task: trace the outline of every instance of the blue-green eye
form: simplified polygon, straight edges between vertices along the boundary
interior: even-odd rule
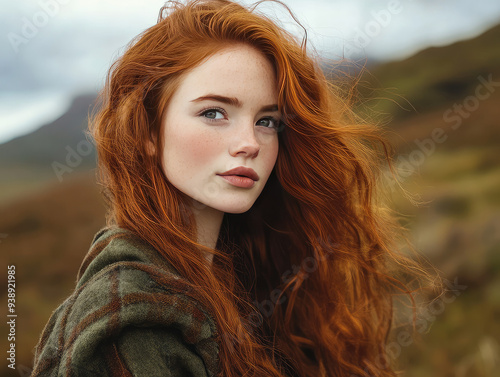
[[[279,120],[273,117],[267,117],[260,119],[257,123],[257,125],[259,125],[263,126],[267,128],[273,128],[278,129],[280,122]]]
[[[225,112],[223,109],[217,108],[211,108],[203,111],[200,115],[212,121],[224,119],[225,117]],[[219,116],[216,114],[220,114]]]

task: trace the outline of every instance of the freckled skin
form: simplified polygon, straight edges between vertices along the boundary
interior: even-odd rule
[[[261,193],[275,164],[278,153],[278,132],[264,120],[273,117],[279,119],[280,115],[277,111],[262,111],[262,107],[277,104],[278,97],[274,72],[272,65],[257,49],[244,45],[236,45],[220,50],[185,75],[169,103],[163,120],[162,135],[164,139],[163,168],[168,179],[175,187],[198,202],[221,212],[234,213],[242,213],[248,211]],[[260,178],[252,188],[235,187],[217,174],[239,166],[244,166],[254,169]],[[198,102],[191,101],[208,94],[237,98],[243,105],[239,107],[211,99]],[[205,112],[214,107],[218,109]],[[277,126],[274,121],[270,124]]]

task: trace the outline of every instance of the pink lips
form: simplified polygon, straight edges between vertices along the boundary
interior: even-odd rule
[[[248,188],[252,187],[255,183],[255,181],[251,179],[246,177],[242,177],[235,175],[230,175],[224,176],[220,176],[231,184],[238,187]]]
[[[231,184],[238,187],[251,188],[255,183],[255,182],[259,180],[259,175],[252,169],[241,166],[236,168],[232,169],[218,175],[223,178]]]

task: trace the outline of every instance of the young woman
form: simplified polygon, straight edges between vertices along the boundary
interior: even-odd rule
[[[354,115],[350,103],[324,76],[317,60],[307,54],[305,39],[301,43],[273,21],[251,9],[227,0],[172,2],[161,9],[158,23],[140,35],[111,69],[101,97],[102,105],[90,125],[98,149],[100,180],[109,203],[108,226],[97,233],[81,268],[75,292],[52,314],[36,349],[34,376],[336,376],[395,376],[384,349],[391,322],[391,296],[407,289],[390,272],[390,265],[409,262],[392,252],[393,226],[376,204],[375,186],[379,161],[377,129],[362,124]]]

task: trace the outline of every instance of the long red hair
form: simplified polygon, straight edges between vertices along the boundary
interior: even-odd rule
[[[386,362],[385,342],[391,323],[391,298],[396,292],[410,293],[389,269],[391,265],[410,265],[406,259],[393,251],[393,224],[379,208],[374,191],[380,164],[387,157],[385,145],[376,128],[363,123],[354,116],[349,98],[339,95],[337,88],[326,79],[317,60],[308,56],[306,36],[301,42],[271,19],[239,4],[224,0],[196,1],[185,4],[170,2],[160,10],[158,23],[138,36],[111,68],[100,98],[101,105],[91,121],[90,130],[97,147],[100,178],[109,207],[107,222],[131,230],[157,249],[193,287],[197,298],[215,318],[218,328],[220,376],[322,376],[349,377],[353,375],[395,376],[394,370]],[[263,191],[251,209],[243,214],[225,214],[216,248],[212,250],[198,244],[191,200],[168,182],[162,169],[161,121],[167,104],[184,74],[221,48],[233,43],[244,43],[255,47],[271,62],[276,71],[279,109],[284,116],[284,126],[279,133],[279,153],[275,167]],[[213,265],[209,268],[203,255],[206,251],[215,255]],[[156,143],[156,154],[147,153],[148,140]]]

